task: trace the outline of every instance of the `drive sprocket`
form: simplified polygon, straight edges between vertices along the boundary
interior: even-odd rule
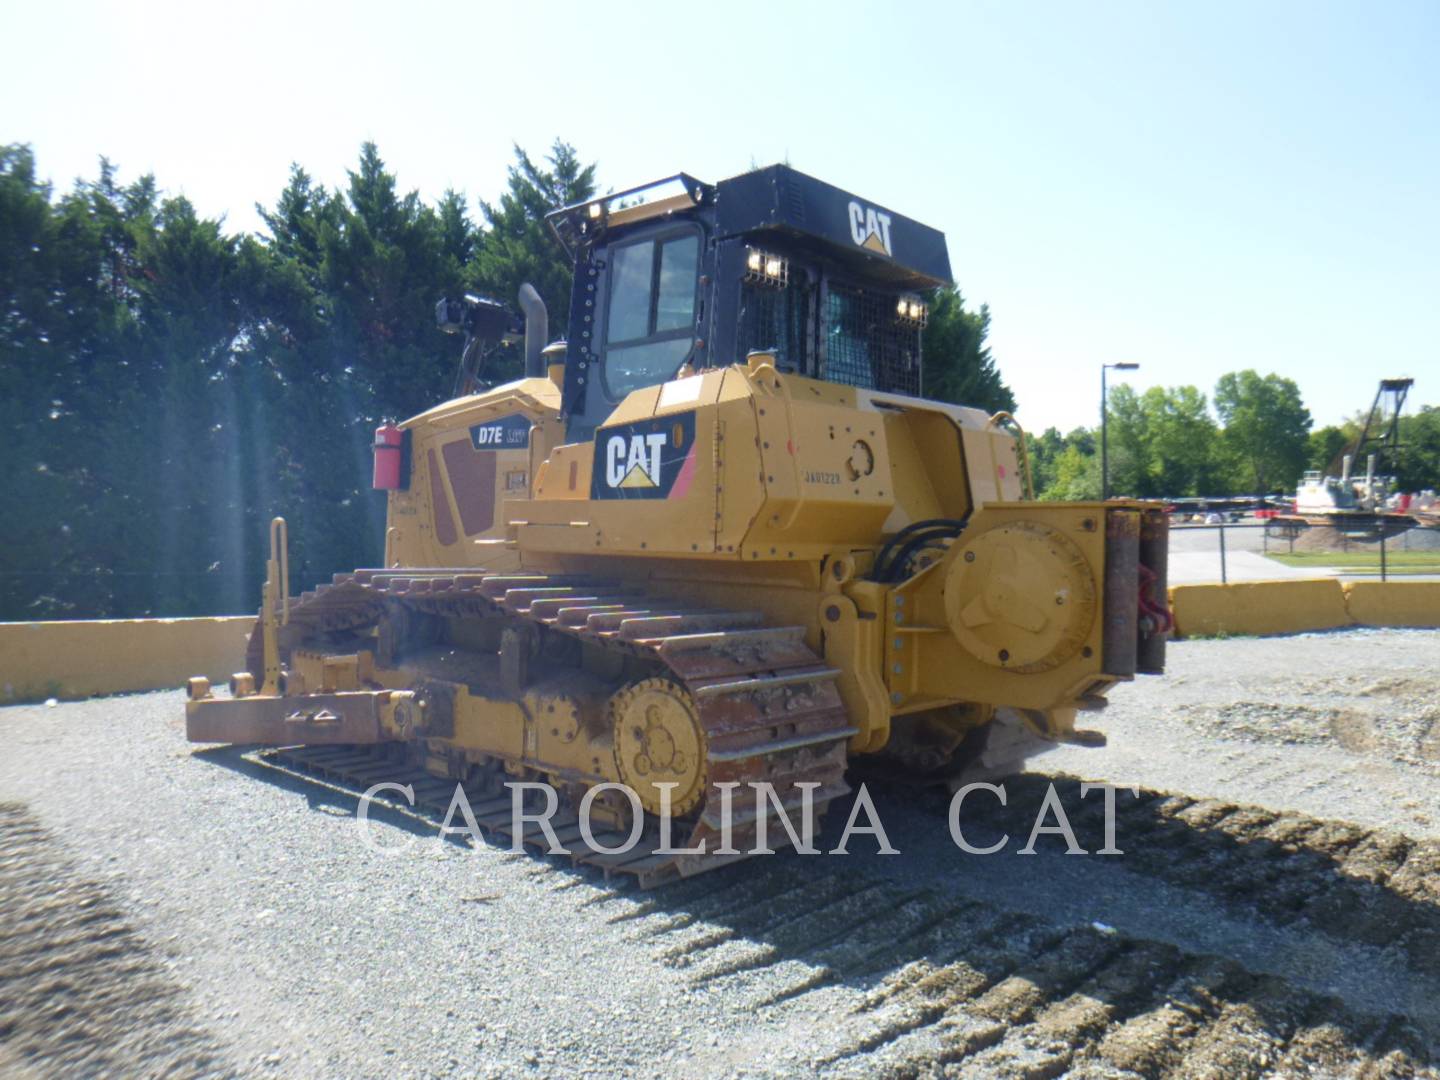
[[[681,816],[695,807],[704,795],[706,783],[706,738],[693,700],[686,689],[666,677],[647,678],[621,689],[611,698],[610,707],[616,767],[622,782],[634,789],[647,813],[661,812],[661,784],[676,784],[670,791],[670,815]]]

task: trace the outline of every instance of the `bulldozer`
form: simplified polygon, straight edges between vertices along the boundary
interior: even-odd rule
[[[440,327],[465,337],[455,398],[376,432],[374,485],[388,494],[383,563],[290,596],[284,521],[275,519],[264,598],[243,669],[223,695],[200,677],[190,680],[186,730],[191,741],[305,748],[340,774],[369,781],[399,766],[474,795],[502,822],[508,784],[548,784],[570,817],[581,803],[617,832],[648,839],[620,856],[581,846],[579,858],[658,882],[726,863],[769,807],[825,806],[846,793],[855,772],[927,784],[1014,770],[1031,747],[1097,740],[1075,724],[1079,712],[1102,708],[1112,685],[1165,667],[1167,520],[1161,507],[1136,501],[1037,502],[1023,433],[1012,416],[926,399],[921,344],[934,291],[952,284],[942,232],[781,164],[710,184],[683,174],[553,211],[547,222],[574,265],[565,338],[552,343],[539,293],[522,287],[524,377],[481,390],[477,367],[520,323],[502,304],[475,295],[439,303]],[[775,801],[745,810],[733,792],[764,784]],[[680,852],[653,843],[657,821],[687,846]]]

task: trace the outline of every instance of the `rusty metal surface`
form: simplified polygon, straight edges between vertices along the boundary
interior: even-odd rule
[[[1151,578],[1141,582],[1142,602],[1169,617],[1168,579],[1169,515],[1162,509],[1146,509],[1141,515],[1138,558],[1141,567],[1149,570]],[[1147,619],[1142,611],[1137,654],[1137,672],[1144,674],[1163,674],[1166,656],[1166,644],[1171,627],[1158,625],[1164,621],[1155,616]]]
[[[1140,531],[1139,515],[1137,511],[1109,509],[1106,514],[1102,655],[1104,673],[1122,677],[1133,676],[1136,671],[1139,597],[1138,578]]]

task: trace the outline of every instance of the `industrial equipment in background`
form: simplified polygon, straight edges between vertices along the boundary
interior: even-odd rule
[[[554,211],[548,221],[575,265],[566,341],[548,343],[547,314],[534,289],[525,288],[525,377],[477,393],[477,366],[510,328],[501,306],[478,296],[440,304],[439,323],[467,338],[454,399],[376,433],[374,485],[389,492],[383,566],[349,572],[290,599],[279,528],[263,610],[228,698],[192,679],[186,725],[191,741],[296,745],[330,747],[327,769],[365,781],[404,765],[491,801],[476,811],[508,818],[507,781],[548,781],[572,808],[585,801],[618,836],[639,827],[647,841],[625,856],[584,849],[579,858],[654,881],[707,869],[736,856],[714,854],[726,793],[767,781],[784,807],[825,804],[847,792],[847,767],[932,784],[1015,769],[1038,746],[1098,740],[1075,727],[1078,711],[1100,709],[1114,683],[1162,670],[1170,621],[1165,599],[1167,516],[1157,504],[1034,501],[1023,435],[1011,417],[925,399],[921,348],[930,292],[951,283],[946,241],[939,231],[784,166],[770,166],[711,185],[685,175]],[[706,854],[656,853],[653,828],[662,811],[673,817],[676,846],[710,846]],[[746,793],[734,801],[735,848],[746,849],[758,814]],[[629,786],[638,807],[605,783]]]
[[[1297,489],[1293,513],[1276,516],[1275,521],[1283,523],[1330,526],[1347,535],[1394,534],[1418,523],[1410,512],[1412,499],[1396,491],[1394,473],[1398,469],[1401,446],[1399,420],[1413,378],[1382,379],[1359,436],[1338,455],[1328,471],[1306,470]],[[1364,473],[1357,472],[1358,463],[1364,461]]]

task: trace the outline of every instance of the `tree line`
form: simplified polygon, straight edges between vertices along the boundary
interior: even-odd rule
[[[1140,393],[1122,382],[1110,388],[1108,398],[1108,465],[1110,493],[1149,498],[1293,494],[1303,472],[1311,468],[1337,476],[1343,454],[1357,444],[1365,418],[1363,411],[1339,424],[1316,428],[1295,381],[1276,375],[1247,370],[1222,375],[1210,399],[1195,386],[1152,387]],[[1031,438],[1029,446],[1037,493],[1044,499],[1095,499],[1102,493],[1100,425],[1063,433],[1052,427]],[[1400,417],[1400,458],[1391,464],[1400,490],[1415,491],[1440,486],[1440,408],[1424,405],[1419,412]]]
[[[233,233],[145,175],[127,183],[103,157],[97,175],[60,194],[40,178],[30,146],[0,146],[0,417],[9,441],[0,478],[7,556],[0,568],[0,620],[235,613],[257,607],[270,518],[280,513],[290,521],[292,583],[300,588],[381,558],[385,498],[369,489],[371,434],[381,419],[410,416],[449,396],[459,348],[434,326],[435,301],[471,289],[512,304],[523,281],[536,285],[560,329],[568,311],[570,266],[543,223],[546,212],[596,194],[596,167],[559,139],[538,159],[517,147],[499,201],[475,203],[449,190],[433,205],[400,190],[373,143],[364,146],[342,189],[328,190],[297,164],[274,203],[256,204],[265,228],[257,233]],[[927,394],[994,410],[1016,406],[986,345],[989,311],[968,309],[958,289],[933,296],[927,336]],[[487,380],[494,384],[519,374],[514,351],[492,360]]]

